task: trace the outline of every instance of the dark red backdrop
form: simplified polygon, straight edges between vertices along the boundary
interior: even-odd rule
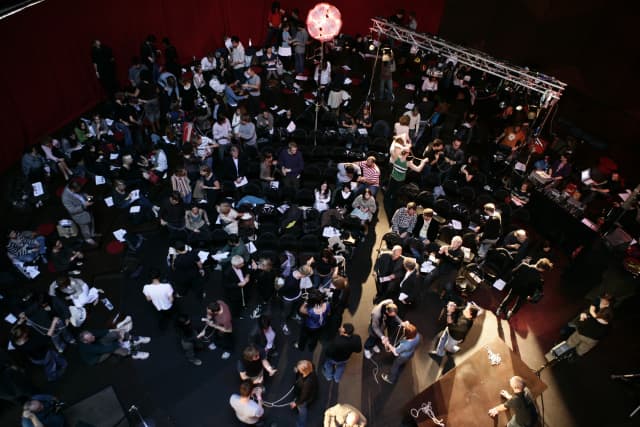
[[[114,49],[119,75],[124,79],[132,56],[137,55],[140,43],[148,34],[153,33],[160,39],[167,35],[177,47],[183,61],[194,55],[201,55],[213,47],[221,45],[224,35],[237,34],[246,44],[249,37],[259,44],[266,32],[266,17],[272,0],[186,0],[179,2],[172,0],[113,0],[109,1],[63,0],[48,0],[0,22],[0,56],[4,65],[0,68],[0,127],[3,132],[0,148],[0,171],[4,171],[19,158],[24,147],[33,143],[40,137],[59,128],[94,106],[102,99],[101,89],[95,78],[90,59],[90,46],[92,39],[97,38]],[[334,0],[333,4],[341,10],[344,23],[343,31],[351,34],[368,32],[370,16],[390,16],[399,7],[411,8],[411,2],[404,3],[391,0]],[[445,0],[427,0],[415,5],[420,31],[437,32]],[[281,1],[283,7],[298,7],[303,16],[317,2],[312,0]]]

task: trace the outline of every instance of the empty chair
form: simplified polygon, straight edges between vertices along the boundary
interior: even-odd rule
[[[436,201],[433,208],[437,215],[442,217],[447,220],[451,218],[451,214],[452,208],[451,202],[447,199],[441,198]]]
[[[255,243],[256,248],[260,251],[277,251],[279,248],[279,246],[277,234],[269,232],[261,232],[258,237]]]
[[[321,245],[321,241],[318,235],[312,234],[308,234],[302,236],[299,241],[299,252],[307,252],[316,253],[320,251]]]
[[[415,199],[416,203],[424,208],[433,208],[435,202],[434,199],[432,192],[428,191],[429,190],[424,190],[419,193]]]
[[[475,191],[472,187],[468,186],[463,186],[465,187],[460,188],[460,200],[468,206],[472,206],[475,201],[476,196],[476,192]]]
[[[298,190],[295,197],[295,203],[301,206],[306,206],[308,207],[313,206],[315,198],[313,189],[308,188],[303,188]]]
[[[279,237],[279,246],[281,251],[287,250],[294,253],[298,251],[299,247],[299,240],[297,236],[293,234],[285,233]]]

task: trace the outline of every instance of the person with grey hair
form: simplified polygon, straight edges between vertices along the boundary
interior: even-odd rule
[[[519,376],[514,376],[510,378],[509,385],[514,393],[510,393],[506,390],[500,390],[500,396],[507,400],[503,403],[492,408],[488,412],[489,416],[494,417],[500,413],[509,410],[512,416],[506,427],[532,427],[538,423],[538,413],[534,399],[523,378]]]
[[[447,298],[451,298],[455,283],[455,279],[464,257],[463,251],[461,249],[463,239],[459,236],[454,236],[450,244],[441,246],[436,254],[438,261],[438,266],[425,277],[425,287],[430,286],[437,279],[441,279],[442,283],[440,294],[441,299]]]
[[[248,302],[249,293],[245,288],[250,283],[251,279],[248,268],[246,267],[244,257],[235,254],[231,259],[230,264],[223,271],[223,280],[224,294],[226,299],[229,304],[231,312],[234,317],[239,316],[246,307]]]
[[[366,427],[367,424],[367,420],[361,412],[353,406],[348,404],[337,404],[325,410],[323,427]]]
[[[78,181],[72,180],[64,189],[61,197],[62,203],[74,222],[77,223],[84,238],[86,243],[92,246],[97,246],[95,238],[101,236],[95,233],[94,218],[89,209],[94,204],[93,197],[81,192],[82,186]]]
[[[389,289],[393,289],[395,284],[402,278],[404,274],[403,261],[404,259],[402,255],[403,249],[401,245],[394,245],[390,253],[386,252],[381,254],[376,261],[374,268],[376,279],[376,295],[374,299],[374,303],[384,298]]]
[[[86,363],[90,365],[95,365],[101,363],[113,354],[124,357],[130,356],[134,359],[143,360],[148,358],[150,353],[142,351],[138,351],[137,347],[142,344],[147,344],[152,340],[148,337],[140,336],[135,337],[131,335],[123,329],[84,330],[78,334],[78,352],[81,358]]]

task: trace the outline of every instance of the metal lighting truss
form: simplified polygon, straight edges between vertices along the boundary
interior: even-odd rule
[[[540,104],[545,108],[552,106],[560,99],[566,86],[566,84],[550,76],[506,63],[495,59],[482,52],[452,44],[436,36],[415,32],[408,29],[391,23],[384,19],[372,18],[372,32],[403,42],[410,44],[419,50],[427,51],[450,58],[455,58],[458,62],[488,73],[515,84],[539,93],[541,97]]]

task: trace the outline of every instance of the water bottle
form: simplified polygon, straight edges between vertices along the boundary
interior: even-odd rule
[[[101,300],[104,305],[109,311],[113,311],[114,307],[108,298],[107,299],[106,297]]]

